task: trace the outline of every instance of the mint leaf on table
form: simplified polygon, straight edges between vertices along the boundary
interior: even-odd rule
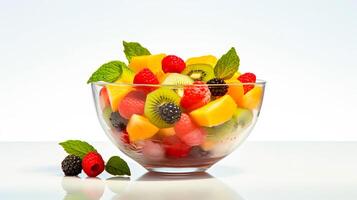
[[[122,67],[127,65],[123,62],[119,61],[112,61],[104,64],[92,74],[87,83],[98,82],[96,81],[113,82],[115,81],[121,76],[122,72]]]
[[[110,158],[106,164],[105,169],[109,174],[114,175],[129,175],[130,177],[131,173],[127,163],[121,158],[117,156],[114,156]]]
[[[135,56],[150,55],[152,55],[151,54],[148,49],[147,49],[140,44],[136,42],[129,42],[123,41],[124,51],[125,54],[128,61],[129,63],[131,59],[131,58]]]
[[[86,142],[78,140],[69,140],[59,143],[64,149],[68,154],[78,156],[81,158],[83,158],[87,153],[92,152],[96,152],[96,149],[91,145]]]
[[[217,62],[214,68],[215,77],[223,79],[227,79],[231,78],[234,74],[234,73],[238,71],[240,62],[240,60],[238,56],[234,47],[232,47],[226,54],[222,55],[222,56]]]

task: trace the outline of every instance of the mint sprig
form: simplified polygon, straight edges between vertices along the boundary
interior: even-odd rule
[[[112,61],[104,64],[92,74],[87,83],[98,82],[96,81],[113,82],[115,81],[121,76],[122,72],[122,67],[127,65],[123,62],[119,61]]]
[[[130,176],[131,174],[130,170],[127,163],[121,158],[118,156],[114,156],[110,158],[106,164],[105,169],[108,173],[115,176],[120,175],[126,175]]]
[[[96,149],[91,145],[84,141],[76,140],[69,140],[59,143],[64,149],[67,153],[73,155],[78,156],[81,158],[83,158],[87,153],[92,152],[96,152]]]
[[[124,51],[125,54],[128,61],[129,63],[131,59],[131,58],[135,56],[150,55],[152,55],[151,54],[148,49],[144,47],[140,44],[136,42],[129,42],[123,41]]]
[[[234,73],[238,71],[240,62],[240,60],[238,56],[234,47],[232,47],[226,54],[222,55],[222,56],[217,62],[214,68],[215,77],[223,79],[227,79],[231,78],[234,74]]]

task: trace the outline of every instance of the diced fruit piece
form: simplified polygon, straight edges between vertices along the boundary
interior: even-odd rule
[[[255,74],[251,73],[245,73],[241,75],[238,78],[239,81],[243,83],[254,83],[256,82],[256,78]],[[245,94],[254,88],[254,84],[246,84],[244,85],[243,86],[244,90],[244,94]]]
[[[213,101],[200,108],[195,110],[190,113],[190,116],[198,125],[208,127],[216,126],[222,124],[227,121],[233,116],[234,112],[236,109],[236,104],[233,99],[228,95],[226,95]]]
[[[207,64],[189,64],[191,65],[187,65],[185,69],[182,73],[190,77],[190,78],[194,80],[206,82],[214,78],[215,78],[213,69],[211,65]]]
[[[154,125],[146,118],[142,116],[134,114],[130,119],[127,126],[127,133],[128,131],[130,141],[132,142],[140,140],[144,140],[150,138],[155,135],[158,131],[159,129]]]
[[[227,81],[228,86],[229,84],[228,92],[227,94],[231,96],[237,104],[240,102],[244,95],[244,91],[243,86],[240,81],[236,80],[231,80]]]
[[[159,143],[155,143],[149,140],[148,140],[144,142],[143,150],[143,154],[145,157],[145,159],[158,161],[159,160],[163,159],[165,155],[165,151],[163,147]]]
[[[123,131],[121,135],[120,136],[120,140],[125,144],[130,144],[130,142],[129,135],[127,131]]]
[[[135,71],[135,72],[139,72],[140,71],[144,68],[148,68],[155,74],[156,74],[163,70],[162,69],[161,63],[163,58],[167,55],[164,54],[155,54],[157,55],[152,55],[138,56],[132,57],[130,62],[129,67]]]
[[[217,58],[215,56],[211,55],[204,55],[206,56],[194,57],[190,58],[186,61],[186,65],[197,64],[208,64],[213,67],[214,67],[217,62]]]
[[[144,108],[146,96],[143,92],[139,91],[132,91],[128,93],[119,104],[118,110],[121,116],[127,119],[130,119],[133,114],[143,115],[144,113]]]
[[[176,133],[173,127],[169,127],[171,128],[166,128],[160,129],[158,133],[156,134],[162,137],[165,137],[175,135]]]
[[[237,108],[233,116],[233,118],[237,123],[237,125],[242,126],[244,128],[250,125],[253,119],[253,115],[252,111],[247,109],[241,108]]]
[[[145,115],[150,121],[152,123],[156,126],[160,128],[166,128],[171,127],[174,125],[169,123],[168,123],[164,120],[162,118],[160,114],[160,106],[161,106],[167,103],[172,103],[176,105],[179,105],[180,98],[173,90],[165,88],[160,88],[148,94],[146,99],[144,111]]]
[[[210,151],[213,147],[214,149],[215,142],[214,142],[210,140],[206,140],[199,146],[205,151]]]
[[[193,86],[185,86],[184,89],[184,93],[180,103],[183,108],[187,111],[191,111],[200,107],[201,107],[209,102],[210,100],[211,95],[208,86],[196,86],[198,85],[202,85],[205,83],[200,81],[195,81]]]
[[[102,116],[104,120],[108,126],[111,126],[110,118],[112,111],[113,110],[109,107],[105,107],[102,112]]]
[[[185,69],[186,65],[184,61],[181,58],[174,55],[169,55],[165,57],[164,57],[162,61],[162,70],[166,73],[180,73]]]
[[[192,147],[189,153],[189,156],[193,158],[201,158],[208,157],[210,153],[208,152],[210,151],[206,151],[199,146],[196,146]]]
[[[215,97],[219,97],[225,95],[228,91],[228,86],[224,80],[223,79],[216,78],[209,80],[207,83],[212,96]]]
[[[133,83],[133,80],[135,75],[134,71],[126,66],[122,66],[122,72],[121,76],[118,80],[124,83]]]
[[[225,80],[227,83],[230,82],[232,82],[237,81],[239,76],[241,75],[240,72],[235,72],[233,76],[229,79]]]
[[[126,129],[126,126],[128,122],[128,120],[124,118],[117,112],[112,112],[110,116],[110,120],[111,124],[116,130],[121,131],[122,131]]]
[[[186,157],[188,154],[190,150],[190,146],[189,146],[184,143],[176,136],[168,136],[170,137],[166,137],[163,139],[163,143],[166,153],[167,157],[179,158]]]
[[[199,128],[190,118],[186,113],[183,113],[180,120],[176,123],[174,129],[175,127],[176,136],[186,144],[190,146],[194,146],[202,144],[204,140],[206,135],[203,129]]]
[[[106,87],[102,87],[104,88],[101,88],[99,96],[101,97],[99,99],[101,107],[103,109],[106,107],[110,106],[110,102],[108,94]]]
[[[133,82],[135,84],[151,84],[155,85],[160,83],[159,82],[157,78],[153,72],[151,72],[151,70],[147,68],[144,68],[135,75]],[[144,86],[141,87],[139,86],[135,88],[142,90],[146,92],[150,92],[156,89],[156,87],[152,87]]]
[[[165,103],[160,106],[159,107],[159,112],[161,119],[165,121],[165,122],[169,124],[173,124],[179,120],[181,116],[181,111],[180,107],[173,103],[169,102],[170,103]]]
[[[171,85],[175,86],[175,88],[174,90],[180,97],[183,96],[183,88],[180,88],[181,85],[189,85],[193,83],[194,81],[189,77],[185,75],[176,73],[170,73],[166,75],[166,76],[162,82],[163,85]]]
[[[205,130],[207,134],[207,140],[215,142],[220,140],[229,135],[234,133],[234,132],[237,127],[237,123],[236,119],[233,119],[232,117],[232,119],[220,125],[212,127],[209,127],[205,128]]]
[[[257,108],[261,106],[263,95],[264,90],[263,90],[262,86],[260,86],[256,85],[253,89],[246,93],[241,100],[237,103],[239,107],[246,108],[252,110]]]
[[[132,90],[132,87],[128,85],[118,85],[112,84],[114,85],[108,85],[106,86],[107,88],[109,98],[111,107],[113,112],[117,111],[119,102],[121,101],[124,96]],[[117,81],[114,83],[118,84],[122,83],[121,81]]]

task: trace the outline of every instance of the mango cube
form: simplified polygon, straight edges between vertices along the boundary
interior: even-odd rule
[[[130,118],[130,119],[127,125],[127,130],[129,137],[130,141],[133,142],[140,140],[144,140],[150,138],[156,134],[159,130],[159,128],[152,124],[148,119],[143,116],[142,116],[135,114]]]

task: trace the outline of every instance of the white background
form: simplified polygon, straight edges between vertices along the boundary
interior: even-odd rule
[[[103,63],[115,59],[125,60],[121,44],[122,40],[138,41],[155,53],[175,54],[185,58],[211,53],[219,56],[234,45],[241,58],[241,72],[252,71],[259,77],[268,81],[264,102],[260,118],[249,140],[357,140],[356,116],[357,88],[357,0],[338,0],[334,1],[318,0],[287,1],[283,0],[255,1],[162,0],[144,1],[119,0],[113,1],[48,1],[44,0],[14,1],[1,0],[0,8],[0,141],[24,141],[47,140],[58,141],[68,139],[107,140],[97,120],[87,79],[94,70]]]

